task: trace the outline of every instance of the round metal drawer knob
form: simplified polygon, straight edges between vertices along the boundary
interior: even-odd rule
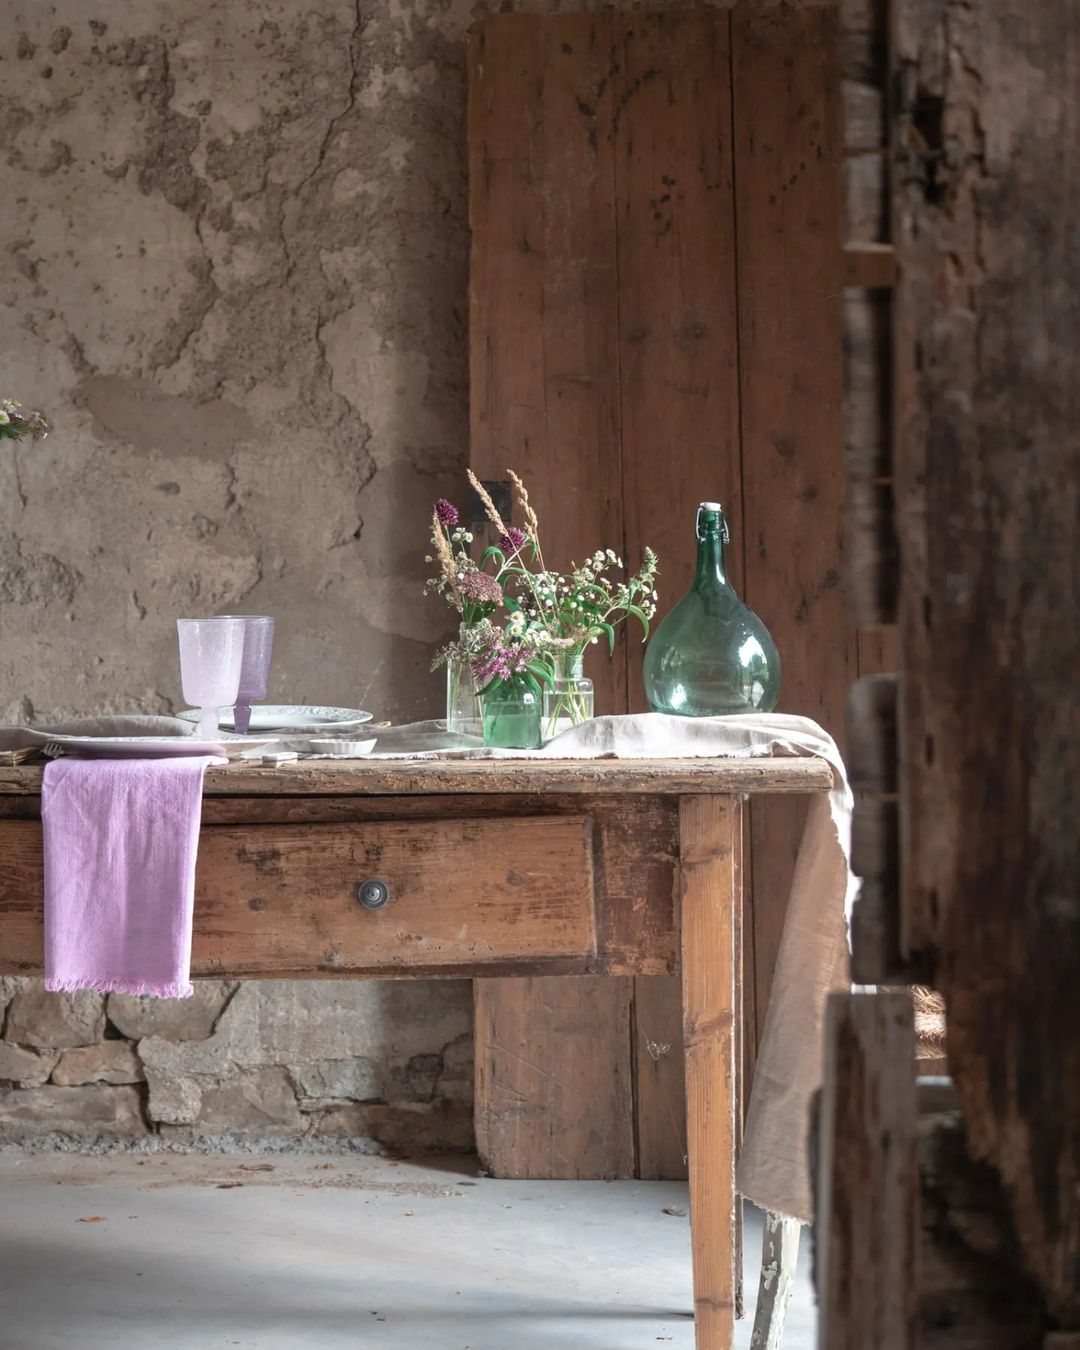
[[[376,910],[385,906],[389,899],[389,888],[382,880],[368,878],[359,885],[357,894],[360,905],[370,910]]]

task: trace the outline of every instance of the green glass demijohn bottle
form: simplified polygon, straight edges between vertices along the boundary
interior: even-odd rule
[[[647,647],[644,662],[644,688],[651,707],[658,712],[690,716],[702,716],[771,711],[777,703],[780,685],[780,660],[774,641],[761,619],[741,601],[725,576],[723,548],[730,536],[720,503],[704,502],[698,509],[696,531],[698,540],[696,573],[690,590],[660,624]]]

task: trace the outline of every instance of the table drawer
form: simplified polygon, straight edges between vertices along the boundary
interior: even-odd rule
[[[584,815],[493,819],[454,819],[327,824],[211,826],[202,830],[196,882],[192,973],[274,976],[510,965],[549,958],[588,960],[595,955],[592,824]],[[6,847],[0,870],[0,909],[7,918],[0,972],[41,970],[41,835],[37,822],[9,822],[3,828]],[[364,908],[357,891],[367,881],[383,883],[388,896],[380,908]]]

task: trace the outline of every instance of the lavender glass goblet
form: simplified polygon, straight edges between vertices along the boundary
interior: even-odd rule
[[[251,703],[266,698],[274,632],[274,618],[269,616],[226,615],[221,617],[234,620],[244,626],[244,651],[238,690],[234,707],[234,731],[247,735],[250,725]]]
[[[236,703],[244,651],[245,630],[242,622],[234,618],[215,617],[200,619],[178,619],[177,623],[183,695],[186,700],[202,711],[197,733],[204,740],[216,739],[219,732],[218,711],[221,706]]]

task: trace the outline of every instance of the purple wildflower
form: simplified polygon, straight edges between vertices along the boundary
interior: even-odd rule
[[[502,590],[496,580],[488,574],[480,571],[469,571],[459,584],[459,590],[465,597],[478,602],[498,604],[503,600]]]
[[[442,525],[449,528],[457,525],[459,521],[459,511],[452,503],[445,499],[439,499],[435,504],[435,513],[438,520]]]
[[[509,643],[503,635],[496,635],[488,647],[472,661],[472,672],[479,688],[483,689],[495,679],[507,681],[527,670],[527,654],[520,645]]]
[[[504,534],[500,537],[499,544],[505,554],[515,553],[524,548],[527,541],[527,535],[517,527],[509,526]]]

